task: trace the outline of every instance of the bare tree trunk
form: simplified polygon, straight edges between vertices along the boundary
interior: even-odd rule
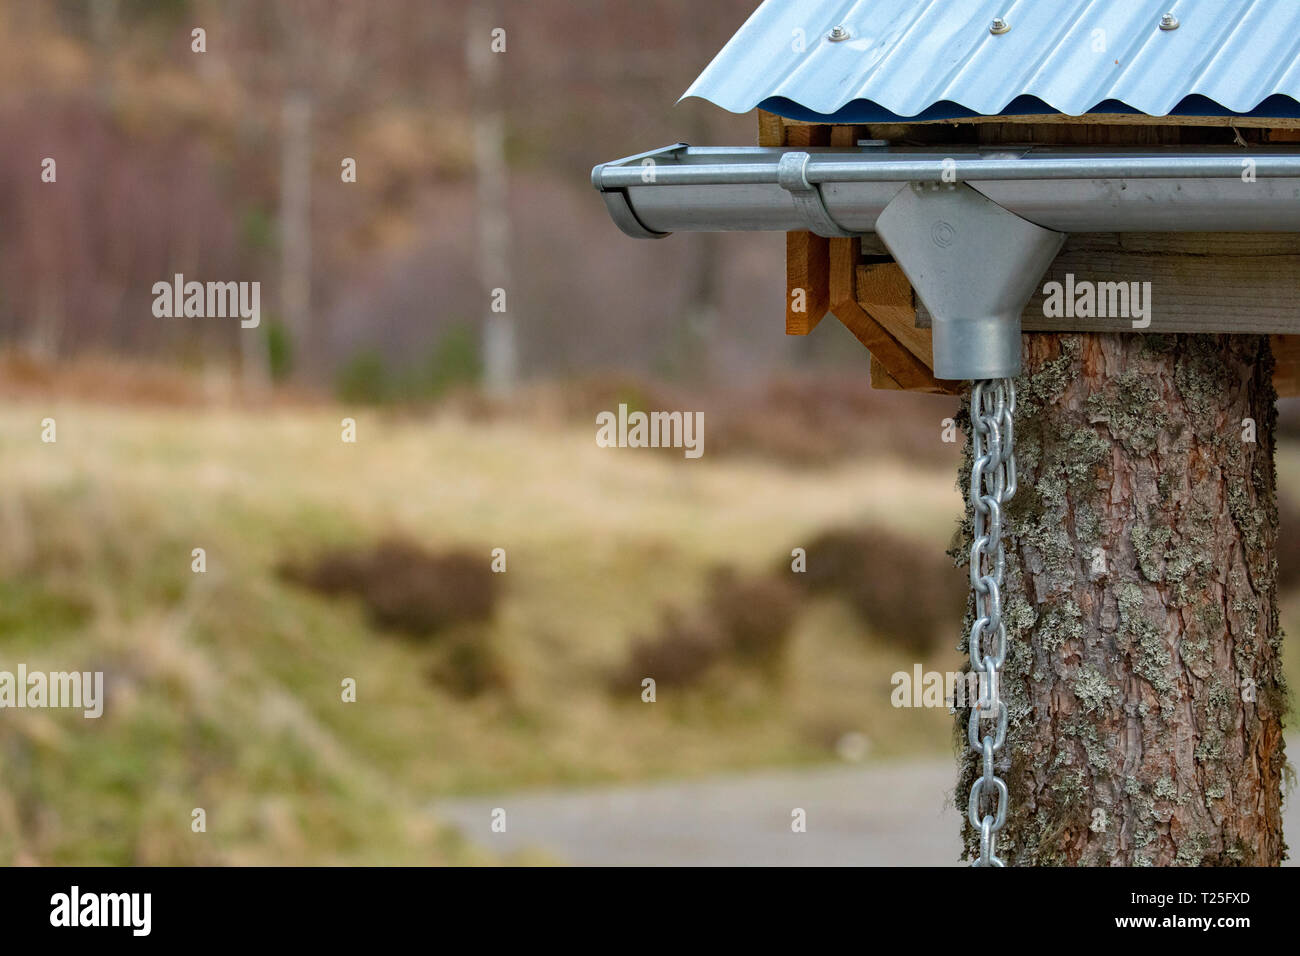
[[[40,360],[53,360],[59,356],[63,336],[64,320],[64,309],[62,289],[57,279],[58,270],[44,269],[36,284],[36,305],[24,341],[24,349],[28,355]]]
[[[1274,461],[1275,400],[1271,353],[1265,336],[1049,335],[1027,335],[1016,422],[1019,487],[1010,509],[1005,607],[1009,645],[1002,695],[1010,710],[1010,728],[1000,764],[1010,791],[1010,813],[999,843],[1002,858],[1015,865],[1277,865],[1283,859],[1280,782],[1284,763],[1281,722],[1285,698],[1275,588],[1277,518]],[[979,760],[967,753],[957,794],[962,807]],[[978,834],[965,827],[967,853],[978,853]],[[970,545],[969,513],[961,536]]]
[[[684,303],[683,318],[670,360],[671,367],[685,377],[696,380],[708,379],[713,367],[713,350],[720,312],[722,261],[721,237],[717,233],[703,232],[688,237],[683,275]],[[690,128],[691,142],[708,143],[711,138],[706,111],[698,110]]]
[[[102,106],[111,108],[114,102],[115,90],[112,63],[115,42],[117,38],[119,17],[119,0],[93,0],[90,10],[90,22],[93,45],[96,93]]]
[[[282,107],[281,200],[281,301],[292,354],[299,358],[304,366],[313,349],[310,294],[311,288],[311,237],[310,216],[311,194],[311,136],[312,104],[310,95],[304,90],[292,87],[286,94]]]
[[[505,149],[505,120],[500,86],[498,57],[506,54],[493,52],[491,30],[502,26],[497,3],[482,0],[471,7],[467,20],[466,53],[472,89],[473,132],[478,220],[478,272],[484,298],[483,359],[485,385],[490,392],[501,393],[512,389],[517,379],[517,332],[510,306],[508,185]],[[495,292],[498,288],[506,292],[504,311]]]

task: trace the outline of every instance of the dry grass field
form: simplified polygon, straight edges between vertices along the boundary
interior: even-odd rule
[[[634,778],[830,758],[842,733],[861,732],[881,755],[946,745],[947,713],[891,710],[887,674],[910,665],[912,655],[872,642],[857,619],[835,599],[815,599],[797,614],[778,682],[723,660],[692,687],[662,688],[653,706],[608,685],[637,634],[654,632],[666,603],[698,604],[706,569],[720,564],[746,571],[775,567],[822,529],[844,523],[880,524],[942,551],[958,503],[951,472],[916,473],[895,460],[860,460],[818,470],[597,448],[590,429],[476,424],[460,418],[417,419],[333,408],[245,411],[199,407],[175,409],[18,399],[0,412],[0,521],[0,638],[4,660],[33,669],[105,671],[108,705],[98,722],[67,711],[7,711],[0,732],[0,861],[73,863],[294,862],[418,862],[459,858],[419,809],[434,795],[529,784]],[[285,579],[281,565],[395,536],[435,550],[506,551],[507,567],[491,621],[456,625],[460,641],[490,646],[502,685],[467,699],[432,680],[455,633],[413,637],[378,629],[355,597],[321,595]],[[340,420],[349,413],[357,418],[358,442],[342,443]],[[194,807],[207,810],[207,834],[189,830]],[[40,441],[44,418],[56,420],[57,442]],[[340,683],[356,679],[357,702],[342,702]],[[192,550],[205,548],[207,572],[192,572]]]
[[[399,863],[471,861],[479,858],[424,810],[434,797],[530,786],[687,776],[722,770],[841,760],[846,739],[855,759],[944,752],[952,745],[948,712],[891,708],[889,674],[911,668],[917,653],[877,633],[834,593],[798,599],[774,670],[725,652],[692,681],[660,686],[655,704],[642,703],[639,686],[611,684],[636,642],[663,631],[672,607],[688,622],[706,601],[710,569],[723,565],[739,576],[780,573],[793,549],[838,526],[879,528],[925,552],[943,553],[960,506],[954,469],[870,455],[810,469],[746,458],[685,460],[673,454],[596,448],[592,428],[553,423],[486,423],[455,414],[417,416],[332,406],[259,409],[101,404],[15,397],[0,412],[0,668],[104,670],[108,702],[99,721],[66,711],[7,710],[0,724],[0,863]],[[363,593],[323,593],[284,573],[340,549],[366,549],[396,539],[435,554],[477,554],[487,568],[494,548],[506,549],[507,571],[497,577],[490,617],[406,634],[377,622]],[[1284,484],[1300,490],[1300,448],[1286,446],[1279,459]],[[927,668],[956,668],[955,633],[924,658]],[[341,442],[341,418],[357,419],[357,443]],[[191,811],[206,809],[207,833],[191,833]],[[1284,622],[1300,633],[1300,606],[1290,601]],[[44,418],[56,419],[57,442],[40,441]],[[206,549],[206,572],[191,571],[194,548]],[[343,679],[356,680],[356,703],[341,700]],[[376,589],[396,578],[379,563]],[[902,600],[926,601],[924,586]]]

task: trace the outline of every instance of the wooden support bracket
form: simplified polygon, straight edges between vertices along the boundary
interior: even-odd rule
[[[829,310],[829,239],[807,231],[787,232],[786,247],[786,333],[792,335],[808,335],[817,325]],[[760,112],[760,145],[803,147],[830,145],[830,126],[793,126],[764,123],[762,117],[771,115]],[[777,142],[764,142],[768,138],[777,136]]]
[[[1248,235],[1146,234],[1071,236],[1042,281],[1064,281],[1068,274],[1094,283],[1152,281],[1156,297],[1151,332],[1213,332],[1269,333],[1276,364],[1274,383],[1280,397],[1300,395],[1300,334],[1283,334],[1300,326],[1295,314],[1300,297],[1300,236]],[[942,394],[959,394],[961,383],[934,379],[928,315],[902,272],[877,241],[820,237],[808,232],[787,232],[786,333],[808,335],[826,314],[833,314],[870,351],[872,387]],[[1219,134],[1191,123],[1130,126],[1106,126],[1091,122],[1018,124],[1006,120],[976,126],[981,141],[1015,139],[1052,142],[1166,143]],[[758,111],[760,146],[854,146],[859,138],[909,136],[943,138],[952,134],[951,123],[886,127],[831,126],[800,123]],[[1054,318],[1044,315],[1042,292],[1034,296],[1021,319],[1025,331],[1133,331],[1131,318]],[[1295,141],[1300,131],[1273,120],[1273,129],[1250,130],[1250,135],[1263,141]]]

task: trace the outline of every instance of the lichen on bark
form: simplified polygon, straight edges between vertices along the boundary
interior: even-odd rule
[[[1262,336],[1025,335],[1023,373],[1017,381],[1016,433],[1019,488],[1006,514],[1008,536],[1004,612],[1010,642],[1001,691],[1009,709],[1008,739],[997,765],[1010,790],[1010,812],[999,843],[1002,857],[1014,865],[1276,865],[1284,858],[1280,810],[1284,760],[1280,721],[1286,704],[1275,589],[1277,519],[1274,464],[1275,400],[1268,338]],[[962,809],[980,762],[964,745],[956,804]],[[969,505],[952,550],[962,564],[968,557],[971,532]],[[978,833],[964,824],[967,854],[978,854]],[[961,711],[954,731],[964,743],[967,712]],[[970,469],[969,446],[959,482],[964,492]],[[973,603],[962,629],[969,633]],[[1254,419],[1253,441],[1244,419]]]

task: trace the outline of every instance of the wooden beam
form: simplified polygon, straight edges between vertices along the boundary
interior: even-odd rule
[[[764,147],[777,147],[785,145],[784,130],[785,122],[782,117],[759,109],[758,114],[758,145]]]
[[[1149,325],[1139,329],[1149,333],[1289,333],[1300,332],[1300,236],[1263,234],[1226,234],[1214,235],[1146,234],[1142,235],[1072,235],[1042,279],[1021,317],[1024,331],[1135,332],[1132,304],[1122,315],[1045,314],[1045,284],[1060,283],[1062,290],[1086,288],[1080,284],[1124,283],[1130,293],[1135,282],[1150,312]],[[917,325],[929,327],[929,315],[922,305],[917,311]]]
[[[927,145],[996,145],[1019,144],[1080,146],[1085,145],[1115,146],[1200,145],[1258,144],[1293,141],[1299,127],[1285,128],[1279,125],[1282,121],[1267,121],[1257,127],[1225,122],[1208,125],[1158,122],[1098,123],[1065,123],[1050,117],[1041,117],[1041,123],[1032,117],[982,117],[964,121],[936,121],[929,123],[878,123],[863,127],[866,138],[881,139],[900,144]]]
[[[929,335],[911,330],[907,337],[915,343],[910,347],[892,334],[878,319],[878,314],[891,314],[904,300],[911,309],[911,286],[901,289],[896,285],[878,290],[873,283],[868,282],[866,299],[859,284],[858,252],[853,240],[834,240],[831,267],[833,286],[841,295],[833,298],[831,311],[871,353],[873,362],[888,377],[873,376],[873,384],[878,378],[885,383],[877,387],[895,387],[907,390],[945,394],[954,390],[952,384],[936,380],[932,374],[928,343],[923,346],[915,344]]]
[[[1300,335],[1272,335],[1269,339],[1275,362],[1273,381],[1275,389],[1279,397],[1293,397],[1300,396]]]
[[[898,265],[893,262],[878,262],[856,265],[857,301],[888,333],[930,368],[933,368],[932,333],[916,326],[916,305],[912,287]]]
[[[889,373],[883,364],[874,355],[870,355],[870,381],[872,389],[899,390],[905,390]]]
[[[836,304],[847,301],[855,301],[855,267],[861,256],[862,242],[857,238],[830,238],[829,243],[829,263],[828,286],[829,302],[832,312]],[[854,146],[857,138],[857,128],[853,126],[836,126],[831,128],[831,146],[845,148]]]
[[[787,292],[785,305],[786,335],[808,335],[827,313],[830,304],[829,285],[829,239],[806,231],[787,233],[786,259]],[[784,126],[784,145],[792,147],[826,146],[830,143],[830,128],[826,126]]]
[[[855,269],[861,258],[861,241],[856,238],[832,238],[830,242],[829,294],[831,306],[844,301],[856,300],[856,282]]]
[[[856,302],[844,301],[833,306],[833,314],[839,319],[888,371],[903,389],[910,390],[944,393],[949,389],[935,380],[928,366],[899,343]]]
[[[785,329],[787,335],[808,335],[827,313],[829,306],[829,240],[808,232],[788,232],[786,236],[786,277],[787,281]]]
[[[980,130],[980,139],[998,138],[1003,142],[1009,141],[1006,135],[1015,128],[1038,131],[1031,137],[1016,133],[1015,139],[1043,143],[1063,138],[1077,141],[1078,137],[1101,136],[1112,142],[1128,141],[1138,146],[1158,129],[1162,135],[1177,137],[1177,130],[1186,130],[1189,136],[1198,139],[1225,134],[1231,139],[1231,130],[1238,130],[1248,137],[1274,142],[1293,142],[1300,129],[1300,118],[1150,116],[1135,114],[1091,114],[1083,116],[1044,114],[1013,114],[919,121],[899,121],[874,123],[861,127],[867,138],[904,138],[909,131],[923,137],[929,134],[950,138],[953,127],[968,126]],[[805,126],[826,126],[821,123],[793,120],[758,111],[760,128],[781,129]],[[776,139],[759,145],[784,146],[783,140]],[[1103,129],[1104,133],[1088,134],[1089,129]]]

